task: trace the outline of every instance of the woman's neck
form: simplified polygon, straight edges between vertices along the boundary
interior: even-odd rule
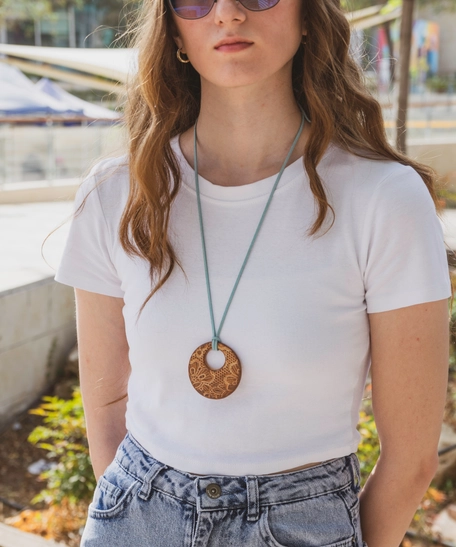
[[[301,111],[296,103],[291,87],[287,89],[282,86],[274,90],[269,87],[258,87],[257,93],[243,89],[214,89],[211,85],[203,83],[200,115],[197,123],[198,143],[198,170],[200,175],[215,184],[226,186],[236,186],[251,183],[275,174],[279,171],[301,123]],[[185,157],[193,168],[193,127],[181,136],[180,144]],[[289,164],[301,157],[309,129],[307,121],[302,134],[290,159]],[[267,94],[264,89],[270,89]]]

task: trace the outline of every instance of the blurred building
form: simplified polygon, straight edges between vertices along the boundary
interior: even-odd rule
[[[0,33],[0,43],[57,47],[65,47],[96,48],[112,46],[115,35],[118,29],[110,24],[113,20],[118,22],[120,17],[119,10],[113,14],[113,10],[106,7],[100,8],[89,2],[81,9],[56,10],[51,14],[35,21],[30,19],[20,18],[6,18]]]

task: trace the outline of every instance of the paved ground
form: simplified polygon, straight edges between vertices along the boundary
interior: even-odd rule
[[[43,279],[55,275],[55,270],[59,262],[68,231],[70,222],[64,222],[72,215],[73,202],[54,202],[52,203],[32,203],[13,205],[0,205],[0,262],[0,292]],[[456,210],[445,210],[442,216],[442,222],[444,230],[446,243],[451,249],[456,250]],[[41,254],[41,246],[48,233],[58,228],[47,240],[43,248],[43,255],[48,263],[47,265]]]
[[[41,246],[47,235],[65,221],[72,214],[73,202],[54,202],[52,203],[32,203],[0,206],[0,250],[0,292],[37,281],[54,275],[67,235],[70,223],[66,223],[49,237],[43,248],[43,254],[49,265],[45,261],[41,254]]]

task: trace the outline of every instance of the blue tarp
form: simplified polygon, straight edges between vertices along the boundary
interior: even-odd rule
[[[120,118],[120,114],[107,108],[95,105],[89,102],[83,100],[69,93],[53,82],[46,78],[43,78],[35,84],[35,88],[45,93],[56,100],[61,104],[76,109],[81,109],[84,116],[93,119],[112,119],[112,120]]]
[[[68,117],[74,116],[85,117],[91,120],[102,119],[115,120],[119,118],[120,114],[106,108],[94,105],[70,94],[45,77],[35,84],[18,69],[5,63],[0,63],[0,115],[5,117],[10,116],[25,116],[60,115]]]

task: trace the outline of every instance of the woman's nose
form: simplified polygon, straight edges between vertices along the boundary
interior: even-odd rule
[[[218,23],[226,23],[234,21],[244,21],[246,17],[245,8],[240,4],[239,0],[215,0],[214,13],[215,21]]]

